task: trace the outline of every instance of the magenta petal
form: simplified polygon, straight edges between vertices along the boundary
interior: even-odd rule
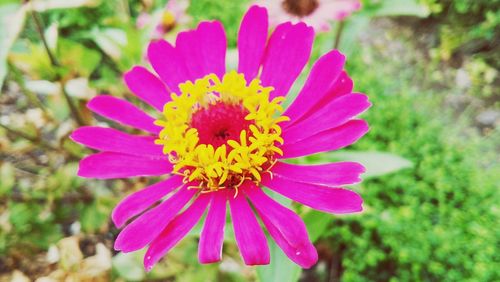
[[[193,81],[206,75],[205,71],[203,69],[203,65],[202,51],[200,50],[199,41],[196,30],[189,30],[181,32],[177,35],[176,42],[176,49],[183,60],[185,62],[188,74],[189,80]]]
[[[193,228],[203,214],[208,204],[210,199],[208,195],[200,195],[193,203],[193,204],[180,214],[176,216],[158,236],[157,238],[153,240],[144,257],[144,266],[148,271],[170,250]]]
[[[78,176],[88,178],[110,179],[115,178],[122,178],[142,176],[158,176],[170,173],[172,170],[172,166],[166,157],[161,158],[157,157],[142,157],[110,152],[101,152],[87,156],[81,160],[79,165]]]
[[[298,182],[276,175],[272,179],[266,175],[261,184],[286,197],[310,207],[314,209],[326,212],[338,214],[351,213],[362,211],[362,198],[356,193],[350,190],[339,188],[334,188]]]
[[[160,133],[161,127],[154,125],[155,119],[150,116],[136,106],[125,100],[107,95],[101,95],[95,97],[87,103],[87,107],[94,112],[100,115],[122,124],[137,128],[156,134]]]
[[[155,156],[164,157],[161,146],[154,144],[155,137],[151,136],[141,136],[128,134],[112,128],[107,128],[91,126],[84,126],[73,131],[70,137],[72,140],[88,147],[102,151],[107,151],[142,156]]]
[[[331,186],[338,186],[359,183],[361,180],[360,175],[366,170],[363,166],[354,162],[342,162],[319,165],[299,165],[289,164],[281,162],[277,162],[272,168],[272,173],[297,182]]]
[[[150,43],[148,47],[148,57],[154,70],[168,87],[171,92],[179,93],[178,85],[186,80],[190,79],[185,63],[180,54],[171,44],[164,40],[158,40]]]
[[[371,105],[366,95],[362,94],[350,94],[338,98],[330,102],[309,116],[304,120],[293,125],[283,130],[282,138],[288,143],[295,143],[313,135],[339,126],[368,109]]]
[[[237,245],[240,251],[246,265],[262,265],[269,264],[270,260],[270,254],[265,235],[260,226],[255,216],[244,195],[240,193],[235,198],[231,197],[229,201],[232,221]]]
[[[257,76],[265,49],[268,31],[268,19],[267,10],[264,8],[256,6],[252,6],[243,17],[238,35],[238,52],[239,56],[238,65],[238,72],[244,74],[247,81],[251,80]]]
[[[225,61],[226,57],[227,41],[223,25],[217,21],[212,22],[204,22],[200,23],[197,30],[200,35],[201,42],[198,43],[203,55],[204,68],[205,74],[214,73],[221,79],[225,73]]]
[[[309,59],[311,52],[314,35],[313,28],[309,27],[303,23],[293,25],[288,22],[277,26],[270,38],[266,49],[262,64],[261,82],[265,86],[271,86],[275,88],[271,94],[271,98],[278,96],[285,96]]]
[[[185,185],[176,193],[156,207],[146,212],[137,218],[130,224],[125,227],[120,233],[116,239],[114,246],[115,250],[120,250],[124,252],[131,252],[142,248],[154,240],[160,233],[180,211],[192,198],[197,193],[196,189],[188,189]]]
[[[225,57],[227,45],[225,33],[221,23],[216,21],[212,22],[203,22],[199,24],[197,29],[179,33],[176,42],[176,48],[184,59],[190,75],[190,79],[193,80],[200,78],[211,73],[215,73],[221,79],[225,72]]]
[[[326,96],[322,97],[324,98],[315,104],[320,107],[325,104],[323,103],[329,101],[330,101],[338,97],[352,93],[352,92],[354,85],[353,81],[348,75],[344,70],[335,82],[330,88],[327,92]],[[314,107],[312,110],[314,111]]]
[[[119,228],[128,220],[142,212],[146,209],[183,184],[182,177],[174,175],[170,178],[159,182],[142,189],[128,196],[119,203],[113,210],[112,215],[112,219],[116,227]]]
[[[317,262],[318,258],[317,252],[309,238],[305,225],[298,215],[291,210],[277,203],[264,193],[261,188],[251,185],[243,190],[253,204],[270,234],[280,247],[290,259],[304,268],[309,268]]]
[[[318,259],[318,254],[316,249],[312,243],[303,244],[302,246],[298,247],[293,246],[283,235],[278,228],[273,225],[266,216],[260,216],[269,233],[274,240],[287,256],[291,260],[303,268],[307,269],[311,267],[317,263]]]
[[[198,252],[198,256],[200,263],[213,263],[221,260],[225,226],[226,220],[226,204],[228,196],[227,192],[223,190],[213,193],[212,193],[210,206],[204,225],[200,238]]]
[[[143,67],[139,66],[136,66],[124,74],[124,80],[130,90],[139,98],[143,101],[152,106],[161,112],[165,104],[170,101],[170,96],[169,92],[166,88],[162,81]]]
[[[326,93],[321,99],[314,99],[314,105],[308,110],[302,112],[298,118],[291,118],[292,120],[283,124],[284,128],[291,126],[300,121],[307,118],[311,115],[322,109],[323,107],[331,101],[339,97],[352,93],[353,87],[354,85],[352,80],[345,71],[342,71],[340,75]],[[300,106],[300,104],[297,105]]]
[[[369,128],[367,123],[362,120],[352,120],[339,127],[328,130],[291,144],[288,144],[285,138],[285,143],[281,148],[285,154],[281,158],[294,158],[313,154],[323,152],[335,150],[351,145],[368,132]]]
[[[324,55],[315,62],[303,87],[293,102],[286,110],[283,115],[287,116],[291,119],[290,123],[295,122],[311,109],[316,103],[326,95],[330,86],[334,84],[341,74],[345,61],[345,56],[336,50],[334,50]]]

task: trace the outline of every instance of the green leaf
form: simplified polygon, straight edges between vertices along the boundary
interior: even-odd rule
[[[366,169],[366,171],[363,175],[363,178],[367,178],[371,177],[380,176],[398,171],[402,169],[409,168],[413,165],[410,161],[400,156],[394,154],[383,152],[339,152],[329,153],[328,155],[333,158],[344,161],[352,161],[361,163]]]
[[[344,21],[344,29],[342,32],[341,38],[339,46],[339,50],[347,56],[349,57],[353,52],[361,50],[356,46],[360,35],[364,32],[369,29],[370,22],[370,18],[364,14],[356,14]],[[323,47],[323,51],[324,53],[328,52],[333,44],[333,40]],[[339,23],[337,23],[336,28]]]
[[[110,212],[108,208],[98,200],[96,200],[91,204],[85,206],[82,212],[81,219],[82,228],[86,232],[95,232],[101,229],[106,225],[109,218],[109,214]]]
[[[421,4],[416,0],[400,0],[394,1],[381,1],[380,6],[378,6],[378,9],[375,9],[372,16],[378,17],[389,16],[408,16],[425,17],[429,16],[430,12],[429,8],[425,5]]]
[[[142,265],[142,252],[135,252],[133,253],[119,253],[113,257],[112,261],[113,269],[119,276],[127,281],[142,281],[146,277],[146,273]]]
[[[309,236],[311,241],[314,242],[320,238],[320,237],[328,227],[332,220],[332,216],[329,214],[321,212],[314,210],[309,210],[306,214],[302,216],[307,228]]]
[[[26,6],[22,6],[15,4],[7,4],[5,5],[0,5],[0,89],[2,88],[5,77],[7,73],[7,57],[10,49],[15,41],[19,35],[24,25],[27,10]]]
[[[15,176],[14,167],[11,163],[7,162],[1,165],[0,166],[0,196],[6,196],[11,190],[14,187],[15,183]]]
[[[95,42],[103,51],[107,55],[115,61],[119,61],[122,56],[122,50],[127,44],[127,35],[125,31],[121,29],[114,28],[110,28],[100,29],[96,27],[91,31],[92,38]]]
[[[271,261],[269,265],[257,267],[257,274],[261,282],[277,282],[288,281],[293,282],[298,280],[300,276],[302,269],[289,259],[277,245],[273,239],[268,240],[270,249]]]
[[[67,9],[83,7],[94,7],[98,6],[101,2],[101,0],[45,0],[43,1],[31,1],[34,10],[40,12],[44,12],[49,10],[62,9]]]
[[[269,247],[270,251],[270,256],[271,260],[270,264],[264,266],[260,266],[256,268],[258,277],[261,282],[274,282],[289,281],[291,282],[296,281],[299,279],[302,269],[288,258],[274,241],[272,238],[268,238]],[[281,196],[274,192],[270,191],[266,191],[272,198],[281,204],[285,206],[290,207],[291,201]]]
[[[101,61],[101,54],[94,50],[85,47],[85,46],[73,41],[61,38],[58,43],[58,56],[63,66],[70,68],[72,74],[73,73],[80,74],[80,76],[87,77],[92,73]]]

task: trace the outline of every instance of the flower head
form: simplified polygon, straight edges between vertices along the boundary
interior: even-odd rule
[[[255,2],[269,9],[271,25],[275,26],[283,22],[290,21],[295,23],[301,21],[306,23],[314,28],[316,32],[321,32],[330,30],[330,21],[340,21],[361,8],[361,0],[278,0],[259,0]]]
[[[190,17],[187,13],[187,9],[189,5],[188,0],[170,0],[160,12],[155,14],[150,14],[143,12],[138,16],[136,26],[141,29],[151,24],[154,24],[154,27],[151,33],[151,39],[158,39],[162,38],[169,32],[179,25],[185,25],[190,21]]]
[[[285,111],[281,103],[309,59],[314,35],[313,29],[303,23],[278,25],[268,40],[268,19],[266,9],[252,6],[243,18],[238,36],[239,65],[237,70],[225,70],[226,39],[223,27],[219,22],[202,22],[196,29],[180,33],[174,46],[163,40],[152,42],[148,49],[148,58],[159,78],[144,67],[136,66],[125,74],[124,80],[134,94],[157,111],[154,117],[124,99],[104,95],[95,97],[87,105],[92,111],[119,123],[145,131],[146,135],[132,135],[114,129],[90,126],[77,129],[72,135],[73,140],[100,151],[80,161],[79,176],[105,179],[144,176],[166,176],[162,180],[128,196],[113,210],[112,219],[117,227],[125,226],[115,241],[115,249],[130,252],[149,246],[143,262],[148,270],[187,234],[207,210],[204,226],[199,240],[199,259],[202,264],[221,261],[226,215],[226,206],[228,202],[237,245],[247,265],[269,264],[270,258],[266,237],[257,219],[256,213],[271,236],[290,259],[306,269],[315,264],[318,257],[300,217],[268,196],[265,191],[269,189],[314,209],[332,213],[349,213],[362,211],[362,200],[359,195],[340,186],[359,182],[364,168],[356,163],[344,162],[315,165],[291,165],[281,160],[339,149],[353,143],[369,130],[365,121],[354,118],[371,106],[364,94],[352,93],[353,83],[343,69],[345,57],[335,50],[324,55],[313,66],[307,80],[293,103]]]

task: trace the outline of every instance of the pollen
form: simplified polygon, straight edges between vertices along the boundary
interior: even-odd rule
[[[210,192],[228,188],[237,190],[245,180],[260,182],[262,173],[268,173],[278,155],[284,154],[279,147],[282,143],[280,122],[287,121],[288,117],[281,115],[284,97],[269,98],[274,87],[264,87],[257,78],[248,83],[242,74],[233,71],[228,73],[221,79],[213,73],[193,82],[189,80],[179,85],[180,94],[172,93],[170,102],[165,104],[162,117],[154,123],[163,127],[155,143],[163,146],[163,151],[174,165],[173,173],[183,175],[185,183],[191,182],[198,183],[195,187],[203,192]]]

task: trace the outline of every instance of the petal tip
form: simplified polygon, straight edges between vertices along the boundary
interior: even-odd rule
[[[90,156],[86,156],[80,160],[77,173],[77,176],[84,178],[91,178],[91,177],[88,172],[87,168],[89,161],[90,160],[88,160]]]
[[[150,272],[154,266],[157,262],[157,259],[153,258],[149,253],[149,249],[144,256],[143,262],[144,268],[146,272]]]
[[[95,96],[88,101],[86,105],[87,108],[93,111],[96,110],[96,109],[101,103],[103,99],[108,99],[106,98],[110,95],[98,95],[96,96]]]
[[[261,6],[257,4],[253,4],[247,11],[246,14],[261,14],[258,16],[265,16],[267,19],[268,13],[267,8],[263,6]]]
[[[221,261],[221,258],[220,257],[216,258],[215,257],[211,258],[207,257],[199,257],[198,259],[201,265],[202,264],[208,264],[217,263]]]
[[[112,221],[116,228],[120,228],[122,227],[124,223],[120,216],[118,215],[120,214],[119,209],[118,211],[116,207],[115,209],[113,209],[111,216]]]

